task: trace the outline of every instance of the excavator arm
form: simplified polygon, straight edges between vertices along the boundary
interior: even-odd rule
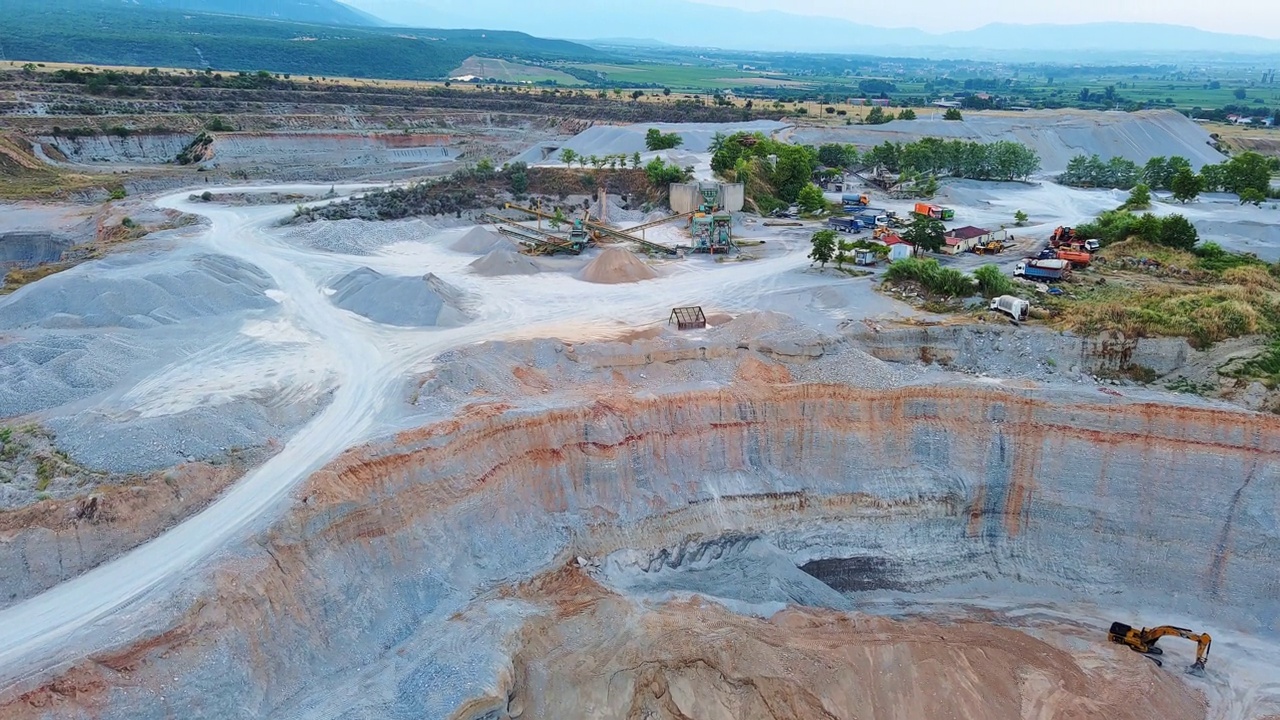
[[[1188,629],[1172,626],[1160,626],[1138,630],[1126,624],[1114,622],[1108,634],[1112,642],[1125,645],[1136,651],[1149,655],[1162,654],[1163,650],[1156,645],[1162,637],[1174,636],[1190,640],[1197,643],[1196,660],[1190,668],[1190,672],[1202,672],[1207,662],[1211,643],[1211,636],[1206,633],[1196,633]],[[1160,664],[1157,658],[1151,658]]]

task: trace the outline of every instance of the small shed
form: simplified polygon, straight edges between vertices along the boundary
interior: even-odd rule
[[[706,327],[707,321],[703,309],[699,306],[690,306],[688,307],[678,307],[673,309],[669,319],[669,325],[673,323],[676,324],[678,330],[702,329]]]

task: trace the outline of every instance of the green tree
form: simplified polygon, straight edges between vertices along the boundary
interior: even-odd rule
[[[797,196],[797,204],[800,210],[805,213],[814,213],[825,208],[826,204],[825,198],[821,189],[816,185],[812,184],[808,184],[800,190]]]
[[[910,108],[905,108],[898,113],[897,118],[899,120],[914,120],[918,118],[914,110]]]
[[[1163,219],[1160,223],[1160,228],[1155,241],[1161,245],[1182,250],[1191,251],[1198,241],[1198,234],[1194,226],[1182,215],[1174,214]]]
[[[1142,209],[1150,207],[1151,203],[1151,197],[1149,188],[1144,184],[1138,184],[1132,190],[1124,205],[1126,207],[1134,209]]]
[[[827,167],[834,168],[842,168],[847,167],[849,163],[848,152],[849,147],[841,144],[824,144],[818,148],[818,159],[821,164]]]
[[[678,183],[687,179],[685,170],[674,164],[667,164],[660,158],[654,158],[645,167],[646,174],[652,185],[663,190],[672,183]]]
[[[556,207],[553,216],[549,222],[553,229],[557,229],[562,225],[567,222],[567,219],[560,208]]]
[[[874,106],[869,112],[863,121],[867,124],[876,125],[890,122],[894,118],[885,112],[883,108],[879,106]]]
[[[1017,226],[1023,226],[1028,220],[1028,216],[1025,212],[1021,210],[1017,210],[1014,215],[1015,222]]]
[[[642,161],[641,155],[639,151],[633,153],[631,158],[632,168],[636,169],[640,168]]]
[[[835,254],[837,246],[837,235],[834,230],[824,229],[815,232],[811,239],[812,250],[808,256],[813,262],[818,262],[824,269],[826,264],[832,260]]]
[[[948,108],[945,112],[943,118],[944,120],[953,121],[958,121],[963,119],[961,111],[957,108]]]
[[[1265,197],[1270,185],[1271,165],[1267,158],[1255,152],[1249,151],[1233,156],[1223,164],[1223,180],[1222,185],[1224,190],[1238,195],[1247,189],[1255,189]]]
[[[573,150],[569,148],[564,148],[559,155],[559,159],[567,166],[571,166],[578,158],[578,154]]]
[[[1179,169],[1170,182],[1170,187],[1176,200],[1184,204],[1195,199],[1203,189],[1204,183],[1203,179],[1188,167]]]
[[[601,158],[593,154],[587,157],[587,161],[594,169],[599,169],[603,166],[604,162]]]
[[[973,271],[973,275],[977,282],[979,291],[986,299],[1012,293],[1013,289],[1012,283],[995,264],[986,264]]]
[[[527,165],[522,162],[511,163],[511,165],[508,169],[508,176],[512,193],[516,195],[522,195],[528,190],[529,182],[527,171]]]
[[[921,251],[936,252],[941,249],[945,241],[945,227],[941,221],[924,215],[917,215],[910,223],[902,235],[903,240],[912,245],[917,253]]]
[[[1249,204],[1253,204],[1259,207],[1261,203],[1266,200],[1266,195],[1257,189],[1249,187],[1242,190],[1239,194],[1240,205]]]
[[[677,133],[663,133],[656,128],[650,128],[646,133],[645,139],[646,147],[649,151],[655,151],[676,148],[683,144],[683,138]]]
[[[493,175],[495,168],[493,161],[487,157],[482,157],[477,163],[475,169],[478,174],[482,177],[489,177]]]
[[[1238,100],[1242,100],[1246,99],[1247,95],[1247,90],[1242,87],[1234,89],[1233,93],[1234,97]]]
[[[723,149],[728,136],[722,132],[717,131],[714,134],[708,146],[708,151],[714,155],[715,153],[719,152]]]

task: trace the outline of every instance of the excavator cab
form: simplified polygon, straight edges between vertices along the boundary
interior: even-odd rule
[[[1162,660],[1154,656],[1163,654],[1163,649],[1156,644],[1160,638],[1168,636],[1182,637],[1197,643],[1196,661],[1191,665],[1187,672],[1197,675],[1203,675],[1211,644],[1211,636],[1206,633],[1195,633],[1188,629],[1171,626],[1160,626],[1138,630],[1129,625],[1113,621],[1108,634],[1109,639],[1113,642],[1127,646],[1134,651],[1146,654],[1158,666],[1163,666]]]

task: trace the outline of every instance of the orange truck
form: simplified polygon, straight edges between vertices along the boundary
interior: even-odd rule
[[[914,213],[940,220],[950,220],[954,219],[954,210],[940,206],[927,203],[916,203],[914,207]]]
[[[1066,247],[1060,247],[1056,249],[1056,258],[1069,261],[1074,267],[1079,268],[1087,267],[1090,263],[1091,259],[1090,253],[1082,250],[1070,249]]]

